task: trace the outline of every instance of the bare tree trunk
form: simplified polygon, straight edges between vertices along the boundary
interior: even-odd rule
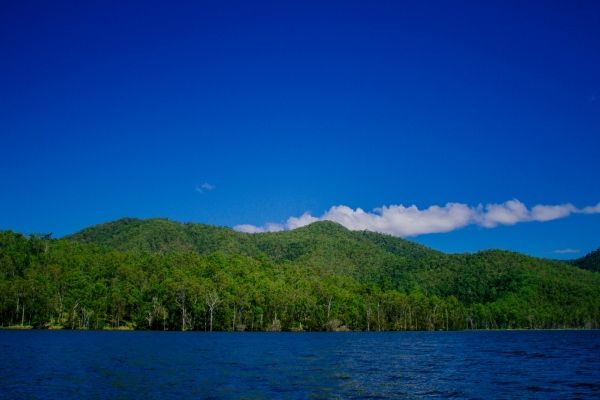
[[[206,303],[209,309],[210,321],[210,330],[212,333],[213,327],[213,320],[214,310],[215,310],[217,306],[221,301],[217,293],[213,291],[206,296]]]
[[[448,322],[448,310],[446,307],[445,311],[446,327],[446,331],[450,330],[449,329]]]
[[[435,330],[435,327],[436,313],[438,305],[436,304],[434,307],[430,317],[430,330]]]
[[[145,319],[147,320],[148,324],[148,328],[151,329],[152,329],[153,318],[153,314],[152,311],[148,311],[148,312]]]
[[[13,316],[12,321],[19,317],[18,316],[20,308],[20,295],[18,295],[17,298],[16,311],[14,317]]]
[[[62,320],[63,311],[64,307],[63,302],[63,298],[64,296],[62,295],[60,290],[58,290],[57,293],[57,295],[59,303],[59,310],[58,321],[56,322],[60,323]]]
[[[181,330],[184,331],[186,330],[186,320],[187,316],[186,305],[186,296],[185,289],[181,287],[177,293],[175,300],[176,304],[178,305],[181,311],[182,324],[181,325]]]
[[[79,304],[79,300],[78,299],[72,309],[71,318],[71,328],[74,329],[75,320],[76,310]]]
[[[236,314],[236,306],[234,303],[233,314],[232,327],[232,331],[235,332],[236,328],[235,330]]]
[[[80,324],[80,328],[85,329],[89,329],[89,324],[90,318],[93,313],[93,311],[89,311],[84,307],[82,307],[81,311],[82,315]]]

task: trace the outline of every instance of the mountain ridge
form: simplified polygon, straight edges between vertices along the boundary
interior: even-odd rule
[[[138,243],[115,245],[112,241],[119,241],[123,242],[123,238],[110,232],[112,240],[107,242],[101,238],[94,238],[94,233],[119,224],[125,226],[132,224],[140,226],[155,223],[165,224],[171,228],[176,227],[181,228],[182,234],[187,227],[194,227],[201,230],[216,232],[227,233],[239,239],[259,238],[258,242],[265,241],[261,238],[275,237],[290,234],[294,232],[306,232],[322,234],[331,234],[335,232],[351,233],[357,237],[362,237],[374,243],[379,242],[382,247],[386,248],[391,252],[403,255],[407,252],[416,252],[422,254],[428,254],[437,253],[438,255],[455,256],[493,252],[506,252],[542,260],[566,263],[571,263],[578,266],[582,264],[584,259],[591,256],[598,257],[600,253],[600,248],[581,258],[569,260],[556,260],[549,258],[535,256],[516,251],[497,248],[482,249],[475,252],[447,253],[426,246],[413,241],[388,234],[364,230],[351,230],[334,221],[318,221],[292,230],[252,233],[239,232],[230,227],[191,222],[181,222],[162,217],[144,218],[123,217],[119,219],[90,226],[68,235],[63,236],[63,238],[88,243],[93,243],[105,245],[123,250],[149,250],[148,246],[142,246],[136,249],[133,245]],[[186,237],[193,240],[187,230]],[[182,250],[175,247],[172,251]],[[195,247],[190,244],[189,249]]]

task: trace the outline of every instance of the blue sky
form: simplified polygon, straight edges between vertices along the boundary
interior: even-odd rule
[[[378,2],[149,2],[49,2],[11,1],[0,4],[0,170],[1,177],[0,228],[28,232],[53,232],[57,237],[94,224],[126,216],[156,217],[231,226],[250,224],[261,227],[270,222],[286,228],[288,217],[323,216],[331,207],[344,206],[370,213],[379,206],[414,205],[421,211],[438,204],[444,213],[447,203],[461,203],[473,213],[465,224],[448,225],[447,232],[409,235],[411,239],[449,252],[472,251],[490,247],[510,249],[545,257],[574,258],[600,246],[600,214],[581,211],[600,202],[600,156],[600,4],[596,2]],[[489,224],[486,204],[505,205],[516,198],[528,211],[509,223]],[[533,216],[534,205],[565,205],[566,214],[549,220]],[[393,232],[413,232],[401,222],[386,222]],[[430,213],[416,215],[416,224],[439,221]]]

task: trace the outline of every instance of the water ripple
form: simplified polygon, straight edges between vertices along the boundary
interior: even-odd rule
[[[149,399],[236,398],[267,399],[273,398],[316,399],[459,398],[485,399],[496,398],[598,398],[600,394],[600,332],[594,331],[344,333],[337,334],[305,333],[260,334],[144,332],[0,331],[0,398],[74,399],[79,398],[140,398]]]

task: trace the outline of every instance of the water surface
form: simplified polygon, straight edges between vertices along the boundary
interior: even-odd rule
[[[0,331],[0,398],[41,398],[45,399],[108,398],[180,399],[193,398],[441,398],[600,398],[600,331],[506,331],[458,332],[331,333],[191,333],[157,332],[47,331],[5,331]]]

